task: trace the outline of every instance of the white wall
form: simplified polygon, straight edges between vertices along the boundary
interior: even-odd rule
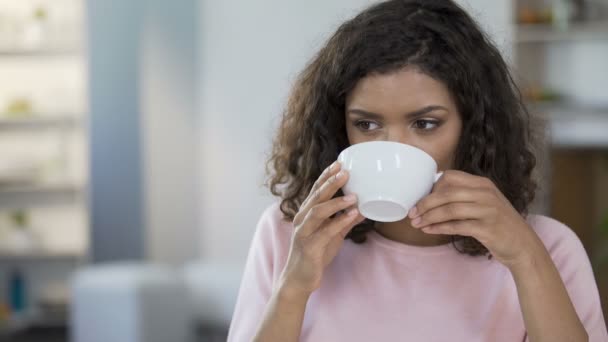
[[[269,151],[272,134],[294,78],[312,55],[339,24],[371,0],[312,1],[280,0],[248,1],[225,1],[205,0],[200,9],[200,90],[201,136],[201,217],[202,231],[200,245],[202,257],[244,260],[257,221],[263,209],[273,201],[268,190],[262,187],[265,153]]]
[[[469,12],[486,32],[488,33],[503,55],[509,63],[513,63],[513,46],[515,27],[513,24],[515,22],[514,15],[514,7],[515,5],[513,0],[455,0],[459,4]]]
[[[90,180],[89,185],[91,256],[94,262],[144,258],[144,231],[142,214],[143,170],[141,166],[141,145],[140,76],[139,72],[140,58],[140,29],[145,8],[144,0],[132,1],[111,0],[103,1],[88,0],[86,5],[88,56],[89,126]]]
[[[199,222],[197,185],[200,179],[198,158],[199,154],[198,143],[197,72],[197,0],[183,0],[176,2],[161,0],[147,0],[145,4],[145,15],[142,26],[141,39],[140,70],[142,123],[142,159],[144,174],[144,212],[146,247],[146,257],[153,261],[172,264],[179,264],[198,257]]]
[[[92,1],[88,2],[91,88],[92,138],[92,213],[93,255],[95,261],[145,258],[151,261],[178,265],[196,258],[199,250],[198,191],[198,158],[197,55],[197,16],[198,0],[171,2],[162,0],[112,1]]]
[[[295,76],[341,22],[355,14],[363,7],[374,2],[369,0],[311,1],[282,0],[246,1],[223,1],[205,0],[200,9],[200,110],[201,178],[201,214],[202,233],[200,237],[201,256],[206,258],[244,260],[259,216],[265,207],[274,201],[267,189],[262,187],[265,156],[270,147],[271,137]],[[503,0],[490,6],[486,2],[470,0],[469,5],[492,18],[483,22],[497,22],[505,25],[495,30],[502,35],[496,40],[504,43],[512,32],[505,24],[511,21],[503,16],[511,1]]]

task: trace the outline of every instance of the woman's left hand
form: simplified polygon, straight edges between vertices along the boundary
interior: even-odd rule
[[[495,258],[509,268],[520,264],[529,260],[530,256],[543,244],[522,216],[511,204],[490,179],[473,175],[461,171],[447,170],[436,183],[431,193],[419,201],[409,214],[413,228],[421,228],[426,234],[439,234],[469,236],[473,237],[485,246]]]

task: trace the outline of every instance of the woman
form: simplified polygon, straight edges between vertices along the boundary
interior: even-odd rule
[[[269,161],[269,189],[282,200],[265,211],[259,222],[249,255],[229,335],[231,341],[608,341],[597,289],[587,255],[576,235],[567,226],[547,217],[526,214],[536,188],[531,176],[534,165],[530,120],[503,59],[468,14],[450,0],[393,0],[374,5],[342,25],[301,74],[291,94]],[[355,196],[342,196],[340,189],[348,179],[348,173],[335,161],[340,151],[352,144],[377,140],[395,141],[415,146],[430,154],[444,173],[431,192],[414,207],[405,220],[390,223],[370,222],[357,213]]]

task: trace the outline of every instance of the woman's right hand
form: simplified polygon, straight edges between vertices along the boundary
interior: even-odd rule
[[[280,289],[290,294],[307,296],[320,287],[324,270],[336,256],[348,232],[357,224],[364,220],[356,208],[356,196],[352,195],[348,196],[332,198],[337,191],[345,184],[348,178],[348,171],[342,170],[339,162],[335,162],[324,171],[314,184],[308,196],[295,216],[293,222],[295,229],[286,265],[281,276]],[[338,213],[348,208],[345,213]],[[330,218],[335,214],[339,214],[332,218]]]

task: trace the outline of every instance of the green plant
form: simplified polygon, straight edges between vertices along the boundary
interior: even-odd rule
[[[11,220],[15,226],[21,228],[25,228],[28,224],[29,220],[27,212],[23,210],[17,210],[15,211],[14,211],[10,214]]]
[[[604,238],[608,238],[608,212],[607,212],[604,217],[600,225],[600,230]]]
[[[601,267],[605,265],[608,261],[608,210],[603,217],[600,223],[599,228],[600,235],[598,244],[596,246],[593,261],[593,266],[596,271],[599,271]]]
[[[36,18],[37,20],[41,20],[41,21],[46,19],[48,15],[47,10],[43,7],[39,7],[35,9],[33,13],[35,19]]]
[[[599,237],[599,243],[597,246],[594,261],[594,267],[598,267],[597,270],[602,265],[608,262],[608,209],[604,214],[600,222],[599,229],[600,236]],[[601,160],[606,172],[608,172],[608,153],[604,153]]]

